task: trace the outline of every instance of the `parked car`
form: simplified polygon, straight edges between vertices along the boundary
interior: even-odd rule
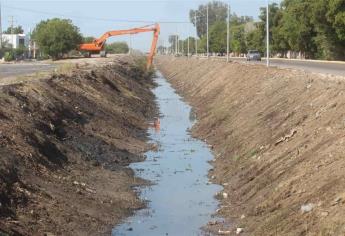
[[[247,61],[261,61],[261,55],[259,51],[257,50],[249,50],[247,54]]]

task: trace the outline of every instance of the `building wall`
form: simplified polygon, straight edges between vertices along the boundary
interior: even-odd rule
[[[12,45],[14,47],[12,48],[17,48],[21,45],[28,47],[29,43],[29,37],[27,35],[23,34],[2,34],[2,38],[3,42],[7,42],[7,43]]]

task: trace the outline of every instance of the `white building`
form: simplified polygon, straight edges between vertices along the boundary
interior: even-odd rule
[[[29,36],[25,34],[2,34],[2,42],[8,45],[12,45],[15,49],[20,47],[21,46],[29,47]]]

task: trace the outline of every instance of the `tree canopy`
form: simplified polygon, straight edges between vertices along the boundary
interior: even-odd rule
[[[207,12],[207,7],[208,5],[209,25],[210,26],[211,26],[216,22],[226,21],[227,15],[227,10],[228,6],[226,3],[219,1],[214,1],[206,4],[199,5],[198,9],[196,10],[190,10],[189,16],[192,24],[197,26],[197,34],[200,38],[206,34],[206,28],[207,22],[206,18]],[[196,23],[195,20],[195,13],[196,15]]]
[[[106,51],[110,53],[120,54],[121,53],[127,53],[129,52],[129,48],[126,42],[113,42],[115,43],[107,44],[106,47]]]
[[[59,58],[63,54],[68,52],[73,49],[76,49],[78,45],[82,42],[82,37],[80,33],[78,28],[73,24],[71,20],[67,19],[61,19],[55,18],[42,21],[37,24],[33,32],[32,37],[37,43],[41,51],[55,59]]]
[[[13,34],[11,33],[16,34],[23,34],[24,32],[23,28],[21,27],[23,26],[18,25],[20,26],[14,27],[13,26],[13,30],[11,27],[9,27],[4,31],[2,32],[5,34]]]
[[[269,21],[270,29],[269,33],[270,41],[270,51],[272,55],[276,55],[284,57],[290,52],[298,53],[307,58],[334,60],[345,60],[345,0],[282,0],[281,4],[273,3],[269,5]],[[206,51],[206,9],[209,9],[209,52],[222,53],[226,51],[227,19],[227,3],[220,1],[213,1],[208,3],[199,5],[196,10],[190,10],[189,14],[190,22],[196,27],[199,45],[198,50],[200,53]],[[238,16],[232,12],[230,15],[230,50],[237,54],[244,53],[248,50],[255,49],[264,54],[266,50],[266,8],[262,7],[256,23],[252,17],[244,16]],[[169,38],[169,42],[173,51],[175,50],[176,36],[172,34]],[[183,49],[186,39],[178,39],[183,45]],[[190,47],[194,47],[195,40]]]

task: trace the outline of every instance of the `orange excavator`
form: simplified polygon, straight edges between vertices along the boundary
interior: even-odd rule
[[[106,56],[106,52],[104,48],[106,40],[110,37],[114,36],[135,34],[153,31],[153,38],[150,51],[147,58],[147,68],[150,68],[152,64],[156,49],[158,38],[160,31],[160,27],[158,23],[157,23],[153,25],[142,26],[144,27],[135,28],[124,30],[119,30],[109,31],[103,34],[100,38],[96,39],[91,43],[87,43],[81,44],[79,46],[79,51],[83,51],[87,57],[91,57],[91,54],[99,53],[101,57],[105,57]]]

